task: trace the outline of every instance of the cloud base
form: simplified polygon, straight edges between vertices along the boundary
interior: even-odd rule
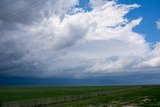
[[[48,0],[40,7],[32,9],[33,13],[28,13],[28,11],[23,14],[19,16],[15,16],[9,20],[2,18],[0,22],[0,49],[0,67],[1,71],[0,74],[5,75],[25,76],[40,77],[66,77],[81,78],[89,76],[93,76],[114,74],[115,75],[120,73],[133,72],[141,72],[143,71],[148,72],[156,70],[156,71],[160,70],[160,42],[155,43],[154,45],[147,42],[142,34],[137,33],[133,31],[133,28],[139,25],[143,18],[141,17],[131,20],[125,18],[125,15],[135,8],[139,8],[141,5],[134,4],[130,5],[122,4],[118,4],[115,0],[111,1],[97,0],[91,0],[89,5],[93,10],[85,12],[82,8],[77,8],[76,5],[78,5],[78,1],[74,0],[69,1],[61,0]],[[22,4],[26,5],[30,3],[30,1],[22,0]],[[32,17],[25,17],[29,14]],[[55,8],[58,6],[60,8]]]

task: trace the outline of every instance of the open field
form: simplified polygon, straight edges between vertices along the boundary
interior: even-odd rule
[[[19,87],[20,86],[16,87],[0,87],[0,101],[11,101],[24,100],[28,100],[35,99],[55,97],[62,96],[72,95],[88,93],[93,92],[99,92],[103,91],[117,89],[126,88],[129,86],[52,86],[43,86],[39,87],[35,86],[36,87],[25,86]]]
[[[57,104],[46,106],[47,107],[160,107],[160,85],[159,87],[151,88],[146,88],[137,90],[133,90],[125,92],[113,94],[105,96],[95,97],[87,99],[80,100],[66,103],[61,104]]]
[[[26,107],[38,105],[44,106],[49,104],[50,105],[46,107],[59,107],[70,106],[74,107],[79,106],[77,107],[90,106],[104,106],[115,105],[113,106],[132,105],[136,106],[141,105],[139,106],[146,105],[159,105],[160,107],[160,86],[156,85],[157,86],[148,86],[142,85],[144,86],[54,86],[32,87],[28,86],[20,87],[0,87],[0,102],[4,103],[5,101],[6,103],[5,107],[13,107],[19,105],[23,106],[27,105]],[[29,103],[33,103],[34,104],[26,105]],[[11,104],[6,104],[9,102]],[[27,102],[27,100],[29,101],[31,102]]]

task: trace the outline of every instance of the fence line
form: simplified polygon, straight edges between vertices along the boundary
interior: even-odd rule
[[[82,94],[72,95],[58,97],[48,98],[38,99],[32,100],[28,100],[16,101],[4,102],[0,102],[0,107],[34,107],[47,105],[51,104],[55,104],[67,102],[78,100],[89,98],[93,97],[102,96],[110,94],[114,94],[116,93],[130,91],[128,90],[133,90],[141,88],[142,87],[130,87],[132,88],[119,89],[104,91],[98,92],[94,92]]]

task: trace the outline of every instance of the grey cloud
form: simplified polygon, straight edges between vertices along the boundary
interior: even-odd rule
[[[139,5],[128,5],[116,4],[116,1],[105,1],[104,4],[100,1],[98,2],[94,2],[96,6],[95,6],[91,12],[87,12],[81,11],[75,12],[76,8],[74,7],[78,1],[72,0],[68,1],[64,0],[48,0],[43,4],[30,10],[24,11],[23,14],[18,14],[13,16],[9,19],[5,19],[1,18],[0,33],[0,74],[10,75],[27,76],[35,76],[42,77],[55,76],[59,76],[64,77],[64,76],[80,78],[82,77],[94,75],[103,75],[121,73],[125,73],[125,71],[139,71],[136,69],[142,69],[147,66],[153,65],[155,67],[159,67],[159,53],[159,42],[155,46],[153,50],[150,50],[150,45],[147,43],[142,35],[132,31],[132,28],[139,24],[142,19],[143,18],[139,18],[132,21],[131,22],[123,17],[130,11],[128,10],[139,7]],[[30,0],[23,0],[20,2],[16,1],[10,8],[6,7],[0,12],[0,16],[6,15],[12,11],[27,5],[34,1]],[[68,10],[71,13],[75,14],[68,14]],[[101,5],[105,5],[103,9]],[[107,27],[105,26],[115,26],[113,27]],[[113,14],[107,14],[108,12]],[[122,22],[125,25],[121,25]]]
[[[34,75],[34,72],[37,76],[40,73],[36,73],[43,71],[45,64],[44,63],[47,59],[45,61],[42,59],[44,62],[42,64],[40,59],[36,59],[33,57],[40,58],[38,57],[43,57],[48,54],[42,52],[43,51],[50,51],[45,43],[47,43],[48,42],[47,37],[45,40],[44,36],[48,36],[48,40],[50,35],[48,31],[42,30],[37,31],[37,33],[30,31],[30,26],[31,28],[33,23],[41,23],[42,19],[47,18],[48,18],[54,15],[58,15],[62,19],[64,15],[66,11],[67,12],[69,8],[75,5],[77,1],[75,0],[67,1],[57,0],[51,1],[53,0],[45,0],[39,1],[25,0],[10,2],[12,1],[1,0],[3,1],[0,1],[1,6],[3,6],[1,10],[0,11],[0,45],[1,48],[0,53],[0,62],[1,73],[7,74],[18,75]],[[74,38],[57,38],[62,40],[56,40],[57,42],[57,46],[55,46],[57,49],[69,46],[73,44],[74,44],[76,37],[72,36]],[[31,59],[35,59],[36,60],[25,60],[25,57],[29,58],[30,55]],[[78,28],[74,26],[73,30],[78,31]],[[23,11],[16,11],[17,9],[21,9],[21,8],[25,10]],[[74,36],[74,32],[71,32],[72,28],[69,33]],[[18,14],[13,14],[9,14],[13,12],[17,12]],[[53,51],[48,53],[50,54],[55,52],[53,47]],[[78,39],[81,35],[81,32],[77,37]],[[10,3],[9,5],[5,5],[5,3]],[[29,4],[29,8],[22,8],[28,6]],[[55,34],[51,34],[52,37]],[[34,7],[30,9],[29,10],[30,7]],[[63,40],[65,42],[60,42]],[[51,57],[54,59],[54,56]],[[39,66],[36,65],[39,64]],[[36,30],[36,25],[35,28]],[[53,42],[55,41],[50,41]],[[55,57],[57,56],[56,54]]]
[[[8,23],[20,23],[29,24],[37,22],[35,21],[39,22],[44,18],[48,18],[53,15],[56,14],[60,15],[63,19],[62,15],[63,17],[66,11],[67,12],[66,8],[67,9],[75,5],[77,1],[75,0],[68,1],[58,0],[25,0],[17,0],[13,2],[10,4],[4,6],[6,7],[1,7],[0,14],[0,18],[3,22]],[[1,0],[0,3],[1,4],[3,5],[4,4],[8,1],[5,0]]]

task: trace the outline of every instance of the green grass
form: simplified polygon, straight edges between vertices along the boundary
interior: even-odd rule
[[[25,86],[20,87],[20,86],[18,87],[0,87],[0,102],[7,101],[11,101],[26,100],[37,99],[46,98],[50,98],[54,97],[61,96],[73,95],[86,93],[93,92],[103,91],[116,89],[128,87],[130,86],[69,86],[71,87],[63,86],[53,86],[35,87]]]
[[[57,104],[46,106],[49,107],[101,107],[105,106],[105,107],[109,106],[114,107],[128,106],[132,106],[137,107],[135,106],[146,107],[160,107],[160,87],[154,87],[156,88],[151,88],[145,89],[145,88],[137,90],[134,90],[126,92],[114,94],[109,95],[105,96],[97,97],[86,99],[75,101],[70,102],[61,104]]]
[[[121,89],[133,87],[138,87],[136,86],[41,86],[33,87],[29,86],[25,86],[19,87],[21,86],[17,87],[0,87],[0,102],[12,101],[27,100],[37,99],[46,98],[51,98],[55,97],[72,95],[90,93],[95,92],[99,92],[103,91]],[[108,96],[94,97],[90,98],[81,100],[73,101],[65,103],[51,105],[45,106],[48,107],[67,107],[65,106],[72,107],[77,107],[100,106],[114,106],[118,107],[119,106],[130,105],[146,107],[156,107],[160,106],[160,85],[154,86],[150,86],[153,88],[142,88],[146,86],[143,85],[141,89],[131,90],[127,92],[121,92],[121,93],[106,95]]]

